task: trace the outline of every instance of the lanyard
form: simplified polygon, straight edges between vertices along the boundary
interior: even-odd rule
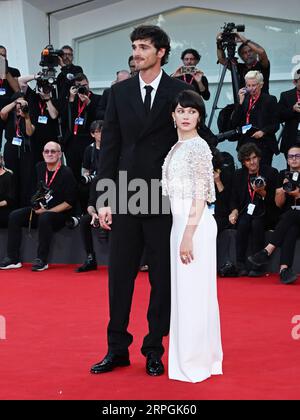
[[[186,78],[186,74],[184,74],[183,77],[184,82],[185,82],[191,85],[193,83],[194,79],[195,79],[193,75],[192,76],[189,82],[188,82]]]
[[[300,91],[297,90],[296,92],[297,94],[297,102],[300,102]]]
[[[40,101],[39,103],[40,113],[41,111],[41,116],[44,116],[44,113],[46,108],[46,104],[44,101],[44,103]]]
[[[250,181],[250,175],[248,175],[248,189],[251,201],[251,203],[253,203],[255,194],[255,192],[252,188]],[[258,176],[258,173],[255,175]]]
[[[18,138],[22,137],[21,133],[20,126],[21,117],[16,117],[16,135]]]
[[[78,103],[78,115],[76,120],[77,120],[81,117],[82,113],[86,107],[87,106],[86,102],[83,102],[83,104],[79,98]],[[74,128],[74,135],[76,136],[78,132],[78,124],[75,123]],[[90,93],[89,91],[88,97],[90,97]]]
[[[4,80],[0,78],[0,88],[2,88],[4,81]]]
[[[45,183],[47,187],[51,187],[50,186],[53,182],[57,174],[57,173],[61,166],[61,164],[60,162],[56,169],[49,182],[48,184],[48,171],[46,168],[45,179]]]
[[[246,124],[249,124],[250,120],[250,116],[251,112],[259,98],[260,98],[260,95],[258,96],[254,99],[251,97],[250,97],[248,109],[246,116]]]

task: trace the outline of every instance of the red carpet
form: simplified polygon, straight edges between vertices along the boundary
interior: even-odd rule
[[[45,399],[49,400],[82,399],[143,399],[147,400],[224,399],[300,399],[300,340],[292,339],[292,318],[300,313],[300,282],[289,286],[280,285],[276,276],[254,279],[247,278],[219,280],[219,298],[221,314],[224,355],[224,375],[210,379],[202,383],[192,384],[170,381],[166,375],[156,378],[146,376],[144,369],[144,360],[139,351],[143,336],[146,332],[146,310],[149,292],[147,274],[141,273],[137,280],[132,312],[130,330],[134,336],[134,342],[130,349],[132,366],[118,369],[111,373],[102,375],[91,375],[88,370],[92,364],[100,360],[106,351],[106,329],[108,317],[107,294],[107,273],[105,268],[86,274],[74,274],[72,266],[51,266],[49,270],[42,273],[32,273],[29,265],[22,269],[0,273],[0,319],[6,319],[6,340],[0,340],[0,399]],[[167,364],[166,354],[163,361]]]

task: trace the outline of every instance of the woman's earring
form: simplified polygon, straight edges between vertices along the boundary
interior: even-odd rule
[[[177,128],[176,120],[174,118],[174,128]]]

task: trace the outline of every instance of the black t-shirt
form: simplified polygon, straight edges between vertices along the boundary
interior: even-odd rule
[[[282,212],[284,212],[288,210],[293,206],[297,205],[298,207],[300,204],[300,199],[296,199],[288,194],[288,193],[285,194],[286,200],[284,205],[281,209]],[[287,170],[283,170],[279,172],[277,180],[277,187],[275,188],[281,188],[283,184],[284,179],[286,178],[288,179],[286,175]]]
[[[19,128],[19,135],[23,140],[22,144],[22,148],[26,147],[30,147],[31,144],[29,135],[27,137],[26,130],[25,119],[22,117],[17,117],[15,111],[11,111],[9,114],[6,124],[5,136],[6,140],[10,143],[12,142],[14,137],[18,137],[17,134],[17,125]]]
[[[202,76],[202,84],[204,85],[205,89],[202,93],[196,80],[194,79],[192,74],[184,74],[184,75],[176,77],[177,78],[187,83],[188,84],[193,86],[196,92],[200,94],[204,100],[209,100],[210,96],[209,88],[208,85],[208,81],[206,77],[204,76]]]
[[[258,60],[255,65],[251,67],[247,67],[245,63],[237,63],[237,68],[239,76],[240,81],[240,85],[239,88],[241,88],[245,86],[245,81],[244,77],[249,71],[256,70],[262,73],[264,80],[264,84],[262,88],[262,92],[267,93],[269,93],[269,88],[270,68],[270,61],[267,68],[264,68],[261,63]]]
[[[97,149],[95,143],[92,144],[86,147],[84,154],[83,160],[82,167],[90,171],[91,174],[96,173],[98,166],[99,159],[100,153],[100,149]]]
[[[57,141],[59,133],[58,123],[58,119],[52,119],[48,111],[46,102],[40,98],[39,94],[34,91],[29,87],[28,87],[25,98],[28,102],[30,110],[30,115],[32,123],[35,127],[34,138],[38,143],[41,150],[48,141]],[[56,99],[51,99],[52,102],[55,108],[58,109],[58,104]],[[45,124],[41,122],[46,120],[42,119],[38,120],[40,116],[46,117],[47,121]]]
[[[50,209],[64,202],[66,202],[73,207],[77,199],[77,184],[71,169],[63,165],[62,165],[51,183],[51,180],[54,175],[55,171],[48,171],[48,185],[52,192],[51,195],[53,197],[48,204],[48,208]],[[37,190],[40,186],[41,182],[46,183],[46,162],[40,162],[36,165],[37,171],[37,177],[38,181]]]
[[[7,201],[7,207],[12,207],[14,206],[16,197],[15,196],[15,192],[13,176],[8,170],[4,174],[0,175],[0,202],[3,201]]]
[[[0,83],[0,89],[4,89],[5,93],[5,95],[3,91],[0,95],[0,110],[11,102],[11,98],[14,93],[13,89],[10,86],[7,80],[6,79],[2,80],[1,78]],[[12,77],[16,78],[20,76],[20,73],[18,69],[10,67],[8,67],[8,71],[11,75]],[[5,125],[5,124],[0,118],[0,128]]]

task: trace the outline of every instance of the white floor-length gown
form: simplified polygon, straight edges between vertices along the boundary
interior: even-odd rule
[[[170,245],[171,249],[171,316],[169,350],[169,378],[189,382],[200,382],[213,375],[222,374],[222,365],[223,355],[221,341],[219,310],[217,297],[216,266],[216,244],[217,226],[212,213],[206,205],[193,238],[194,261],[187,265],[182,263],[180,257],[180,245],[188,219],[191,206],[193,199],[201,199],[212,203],[215,199],[215,194],[212,161],[212,154],[206,142],[200,136],[192,139],[180,141],[175,144],[165,159],[162,178],[163,194],[170,197],[173,220]]]

